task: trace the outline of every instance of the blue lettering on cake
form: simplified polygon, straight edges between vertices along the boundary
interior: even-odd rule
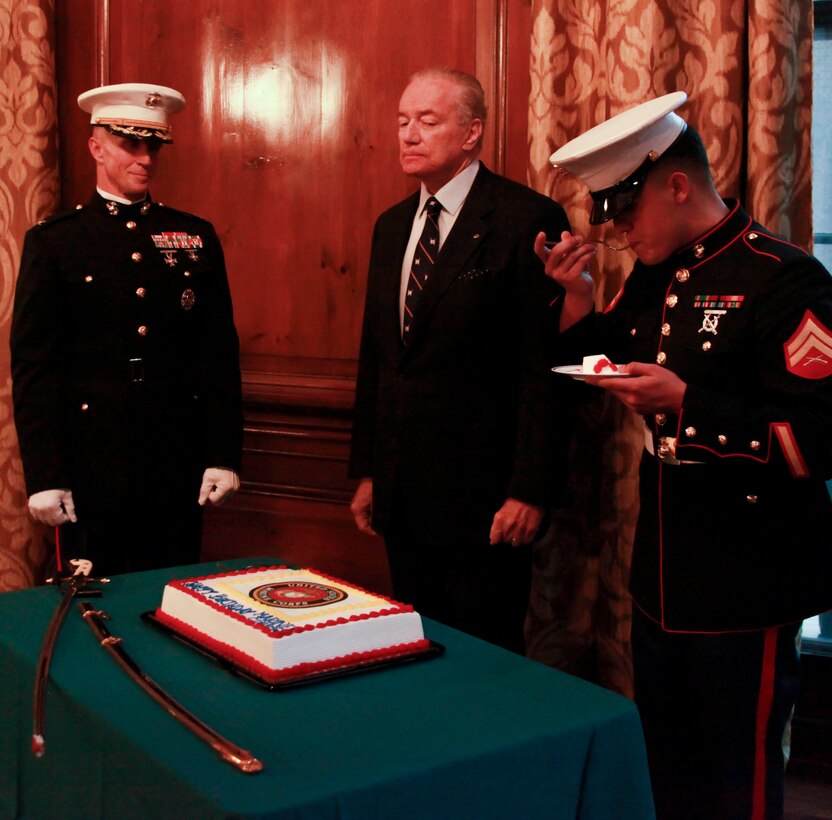
[[[184,583],[185,587],[204,596],[205,598],[222,607],[269,629],[276,631],[292,628],[295,626],[270,613],[259,611],[209,586],[197,581],[192,581]]]

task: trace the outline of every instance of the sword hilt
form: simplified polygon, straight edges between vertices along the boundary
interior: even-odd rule
[[[110,578],[106,577],[94,577],[72,575],[68,576],[55,576],[45,579],[45,584],[63,587],[68,586],[73,586],[80,590],[85,587],[87,583],[99,583],[106,584],[110,583]]]

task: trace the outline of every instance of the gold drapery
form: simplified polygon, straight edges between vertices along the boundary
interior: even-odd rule
[[[55,69],[53,41],[54,12],[52,0],[0,0],[0,129],[0,328],[0,592],[32,585],[43,563],[45,552],[44,531],[33,524],[26,511],[26,495],[12,414],[10,364],[8,345],[14,289],[25,230],[57,208],[58,188]]]
[[[718,190],[726,197],[738,197],[756,219],[797,244],[811,248],[811,81],[812,3],[799,0],[532,0],[531,91],[529,110],[529,177],[531,186],[554,197],[563,204],[577,233],[596,236],[599,228],[588,234],[589,199],[581,182],[554,175],[547,158],[558,146],[611,116],[648,99],[677,90],[687,91],[689,100],[679,113],[699,129],[709,154]],[[571,456],[571,505],[556,517],[554,532],[538,552],[527,633],[530,656],[629,695],[632,689],[629,643],[630,607],[626,591],[633,531],[638,510],[637,466],[641,451],[640,422],[616,403],[602,398],[582,409]],[[599,307],[604,307],[619,290],[634,258],[601,249],[595,271]]]

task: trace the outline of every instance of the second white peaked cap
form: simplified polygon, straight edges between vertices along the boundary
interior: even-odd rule
[[[90,124],[103,126],[114,133],[136,139],[156,139],[166,142],[172,142],[170,121],[170,115],[182,110],[185,105],[185,98],[180,92],[165,86],[142,83],[124,83],[99,87],[82,93],[78,98],[78,106],[91,114]]]
[[[597,205],[603,192],[627,181],[634,172],[639,171],[648,159],[657,160],[686,128],[686,122],[673,112],[687,100],[687,94],[681,90],[651,100],[627,110],[594,127],[567,143],[551,155],[550,163],[581,179],[589,188]],[[590,222],[596,223],[611,218],[614,214],[599,215],[593,212]],[[643,182],[644,174],[637,184]]]

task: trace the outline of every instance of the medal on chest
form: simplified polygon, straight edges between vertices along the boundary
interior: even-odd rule
[[[197,261],[199,256],[197,251],[204,246],[201,237],[197,235],[190,235],[184,232],[161,232],[163,233],[150,235],[155,245],[163,254],[165,262],[168,266],[173,267],[179,263],[177,254],[181,251],[187,254],[188,260]]]
[[[696,295],[694,305],[694,309],[703,309],[703,320],[698,332],[718,336],[720,320],[727,314],[729,310],[741,308],[744,300],[744,295]]]

